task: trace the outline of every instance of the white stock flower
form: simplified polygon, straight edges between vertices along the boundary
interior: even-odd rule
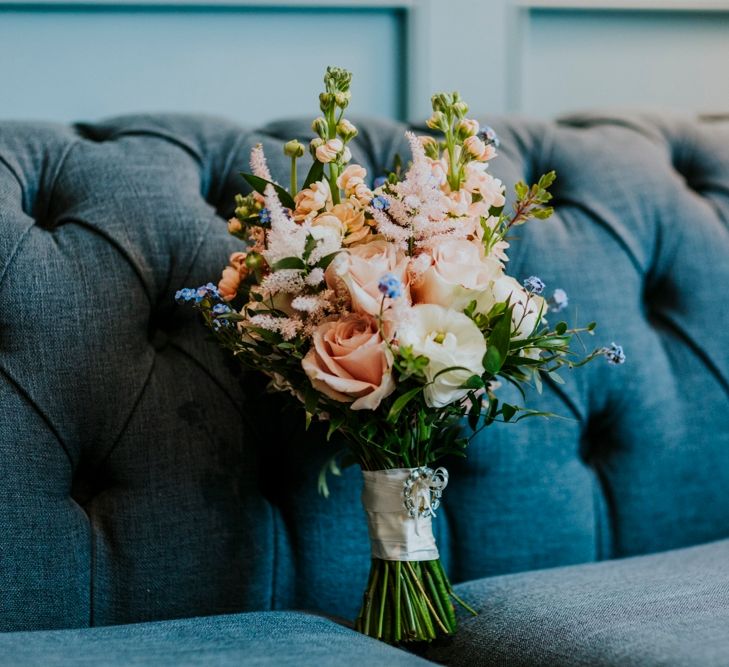
[[[397,337],[400,346],[410,346],[415,355],[423,355],[430,359],[425,371],[428,382],[424,392],[426,403],[432,407],[442,407],[461,399],[467,394],[468,390],[460,387],[473,375],[482,375],[484,371],[483,360],[487,347],[482,333],[469,317],[454,310],[433,304],[423,304],[414,306],[410,309],[399,327]],[[446,368],[459,367],[455,370],[443,372]]]

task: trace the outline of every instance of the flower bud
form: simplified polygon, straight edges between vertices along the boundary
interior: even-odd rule
[[[463,118],[456,125],[457,136],[461,141],[471,136],[478,134],[479,130],[479,125],[478,121],[471,119],[467,119]]]
[[[341,137],[344,142],[348,142],[356,136],[357,136],[358,132],[357,128],[347,119],[343,119],[338,123],[336,128],[337,134]]]
[[[320,107],[321,111],[326,112],[329,108],[334,100],[334,97],[332,93],[323,92],[319,94]]]
[[[439,147],[438,143],[433,137],[427,136],[419,136],[418,139],[422,146],[427,156],[434,159],[438,159]]]
[[[245,267],[251,271],[255,271],[263,267],[264,261],[263,257],[259,254],[254,252],[249,252],[245,259]]]
[[[334,98],[336,105],[342,109],[345,109],[348,105],[351,98],[351,92],[338,92],[334,94]]]
[[[326,138],[328,131],[328,125],[325,119],[321,116],[314,119],[312,123],[311,128],[318,136],[324,139]]]
[[[468,111],[468,105],[464,102],[460,101],[455,103],[454,103],[452,107],[454,111],[459,118],[463,118]]]
[[[291,140],[284,145],[283,150],[285,155],[292,158],[299,158],[303,156],[305,152],[304,146],[297,140]]]
[[[228,222],[227,226],[229,234],[235,235],[241,233],[243,229],[241,222],[237,218],[233,217]]]
[[[339,139],[331,139],[315,148],[315,155],[318,162],[327,163],[334,161],[344,148],[343,142]]]
[[[445,114],[440,111],[435,111],[431,116],[426,122],[426,124],[430,129],[437,130],[446,131],[448,128],[448,122]]]
[[[452,103],[450,96],[446,93],[435,93],[431,98],[431,104],[434,112],[441,112],[446,110]]]
[[[325,143],[323,138],[317,137],[310,141],[309,149],[312,157],[316,157],[316,150]]]

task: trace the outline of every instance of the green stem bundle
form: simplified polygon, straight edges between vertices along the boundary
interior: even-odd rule
[[[475,611],[455,595],[439,560],[421,561],[390,561],[372,558],[370,574],[361,610],[355,622],[355,630],[390,643],[431,641],[439,637],[450,636],[456,631],[457,623],[453,599],[475,615]]]

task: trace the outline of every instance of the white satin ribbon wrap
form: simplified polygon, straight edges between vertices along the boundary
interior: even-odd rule
[[[362,502],[367,516],[372,555],[374,558],[393,561],[425,561],[439,559],[439,554],[432,531],[431,491],[428,479],[422,478],[412,487],[411,496],[418,507],[428,511],[421,511],[413,518],[405,507],[405,484],[416,468],[402,468],[397,469],[370,471],[363,471],[364,479]]]

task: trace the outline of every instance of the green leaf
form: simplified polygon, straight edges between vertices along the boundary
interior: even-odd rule
[[[319,161],[315,159],[307,175],[302,188],[307,188],[314,182],[322,180],[324,172],[324,164]]]
[[[555,327],[555,331],[559,336],[564,335],[567,330],[567,323],[565,322],[559,322]]]
[[[272,185],[283,206],[293,210],[296,207],[294,201],[291,195],[283,188],[277,184],[271,182],[252,174],[241,172],[241,175],[257,193],[264,194],[267,185]]]
[[[467,380],[462,386],[462,388],[471,389],[479,389],[484,388],[485,384],[482,378],[478,375],[471,375]]]
[[[422,387],[419,386],[414,388],[399,396],[392,406],[387,416],[387,421],[394,424],[402,411],[406,405],[422,391]]]
[[[550,217],[554,212],[553,207],[546,207],[542,208],[537,208],[533,209],[532,213],[533,217],[537,219],[544,220]]]
[[[469,397],[472,404],[468,414],[468,423],[471,430],[475,431],[477,428],[482,406],[483,394],[481,394],[477,397],[472,395]]]
[[[318,244],[318,241],[310,233],[306,238],[303,257],[307,261],[311,254]]]
[[[518,407],[508,404],[504,403],[501,408],[501,412],[505,422],[509,422],[517,412],[519,409]]]
[[[325,270],[326,270],[329,265],[334,259],[341,251],[340,250],[323,257],[316,263],[316,266]]]
[[[305,409],[307,414],[311,415],[315,414],[319,399],[319,393],[310,385],[305,388],[304,393]]]
[[[550,373],[549,371],[549,377],[553,379],[557,384],[565,384],[565,382],[563,378],[555,371],[551,371]]]
[[[553,184],[556,179],[556,171],[553,170],[541,176],[538,182],[539,188],[544,189],[548,188]]]
[[[302,259],[297,257],[288,257],[280,260],[273,265],[272,270],[276,271],[284,269],[293,269],[306,270],[306,265]]]
[[[485,370],[492,375],[496,375],[503,365],[508,355],[511,335],[511,317],[512,307],[508,307],[501,316],[494,327],[488,339],[488,345],[486,354],[483,361]]]

